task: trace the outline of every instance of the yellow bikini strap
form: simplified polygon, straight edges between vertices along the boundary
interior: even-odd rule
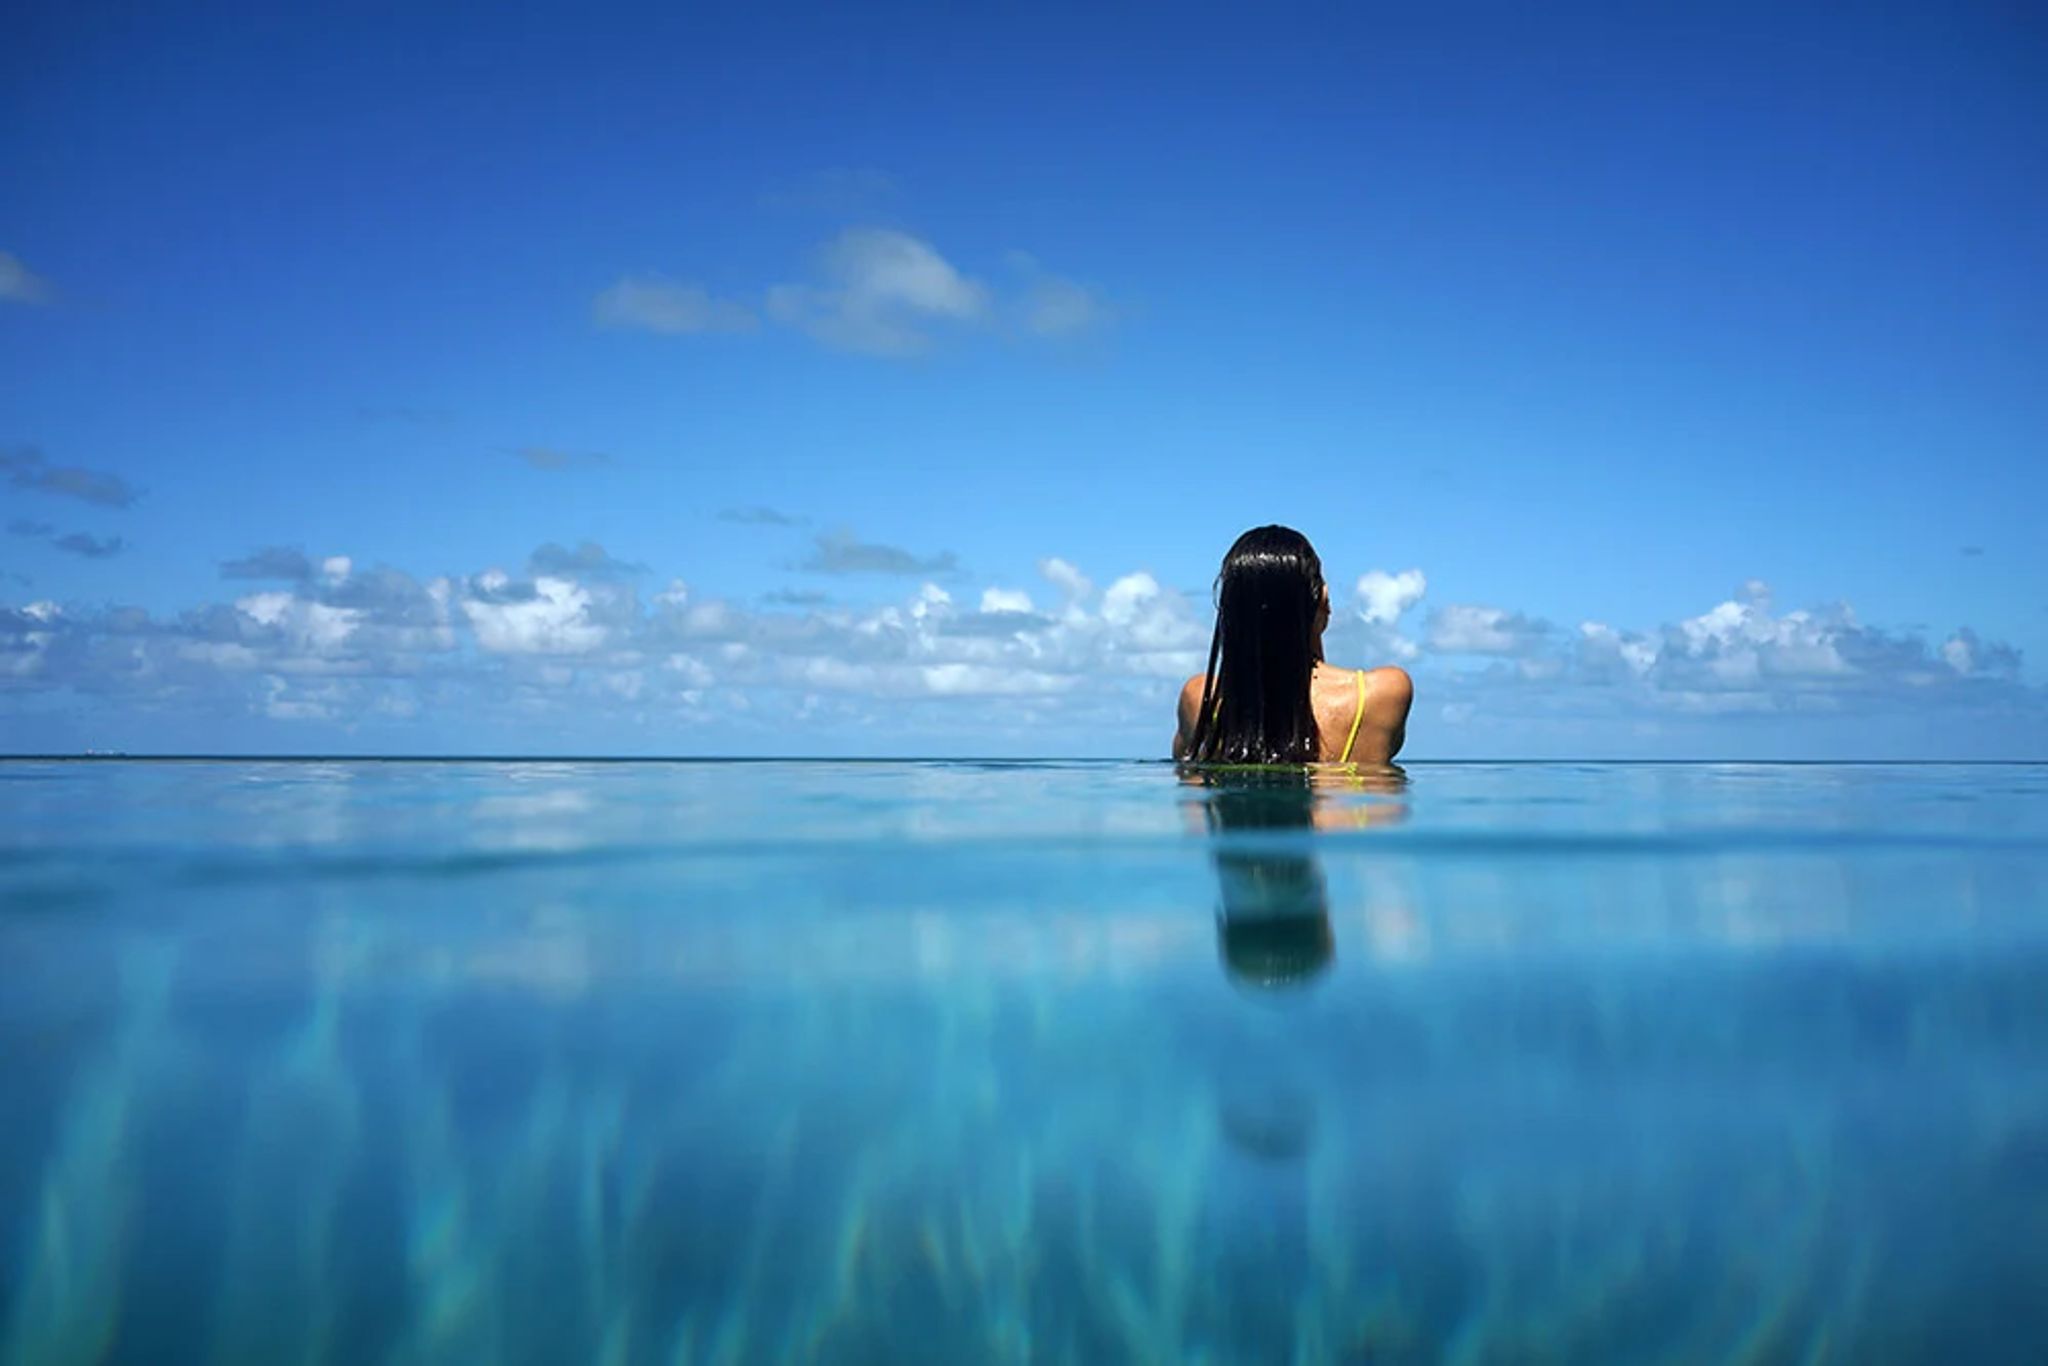
[[[1356,701],[1353,720],[1347,740],[1338,762],[1348,762],[1356,739],[1363,716],[1365,697],[1365,677],[1363,669],[1355,672],[1356,694]]]
[[[1365,693],[1365,670],[1354,671],[1356,694],[1354,716],[1346,742],[1338,763],[1348,762],[1363,716]],[[1220,688],[1213,695],[1215,717],[1220,723]]]

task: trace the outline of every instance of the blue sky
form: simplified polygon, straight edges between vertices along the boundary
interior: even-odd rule
[[[1860,15],[1780,4],[1650,16],[1633,7],[970,13],[872,7],[685,14],[599,7],[338,17],[243,6],[143,13],[40,4],[14,21],[0,76],[0,748],[273,751],[1150,754],[1163,748],[1174,686],[1206,645],[1215,563],[1245,525],[1284,520],[1316,540],[1336,593],[1338,663],[1404,662],[1419,680],[1413,756],[2048,756],[2047,460],[2048,28],[2019,6],[1928,5]]]

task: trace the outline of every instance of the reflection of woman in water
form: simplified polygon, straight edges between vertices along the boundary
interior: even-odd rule
[[[1322,639],[1331,612],[1318,556],[1302,534],[1282,526],[1264,526],[1243,533],[1225,557],[1216,587],[1217,615],[1207,672],[1187,680],[1180,697],[1173,757],[1205,763],[1288,764],[1323,762],[1388,763],[1402,747],[1413,683],[1402,669],[1339,670],[1323,661]]]
[[[1244,985],[1270,988],[1305,983],[1320,974],[1334,954],[1324,873],[1305,838],[1313,824],[1315,795],[1303,770],[1276,770],[1208,775],[1205,808],[1211,833],[1249,839],[1217,840],[1213,853],[1221,900],[1218,918],[1219,944],[1226,971]],[[1299,837],[1299,849],[1288,848]]]
[[[1270,988],[1301,984],[1319,975],[1333,957],[1328,889],[1310,832],[1384,825],[1406,818],[1405,802],[1357,802],[1358,792],[1397,797],[1405,790],[1406,776],[1398,766],[1386,765],[1366,775],[1298,767],[1184,768],[1183,781],[1203,789],[1202,822],[1214,839],[1212,851],[1220,892],[1218,931],[1222,957],[1228,974],[1245,985]]]

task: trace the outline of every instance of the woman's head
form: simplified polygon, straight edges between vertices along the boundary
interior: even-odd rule
[[[1317,758],[1318,740],[1309,694],[1310,678],[1321,653],[1321,636],[1328,619],[1328,597],[1319,559],[1306,537],[1289,528],[1270,524],[1243,533],[1226,554],[1216,585],[1217,617],[1203,699],[1188,756],[1200,762],[1303,763]]]

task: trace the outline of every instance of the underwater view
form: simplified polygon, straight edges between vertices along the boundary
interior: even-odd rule
[[[0,1362],[943,1362],[2044,1361],[2048,1343],[2048,765],[1422,764],[1377,773],[1195,770],[1120,762],[15,762],[0,769]]]

